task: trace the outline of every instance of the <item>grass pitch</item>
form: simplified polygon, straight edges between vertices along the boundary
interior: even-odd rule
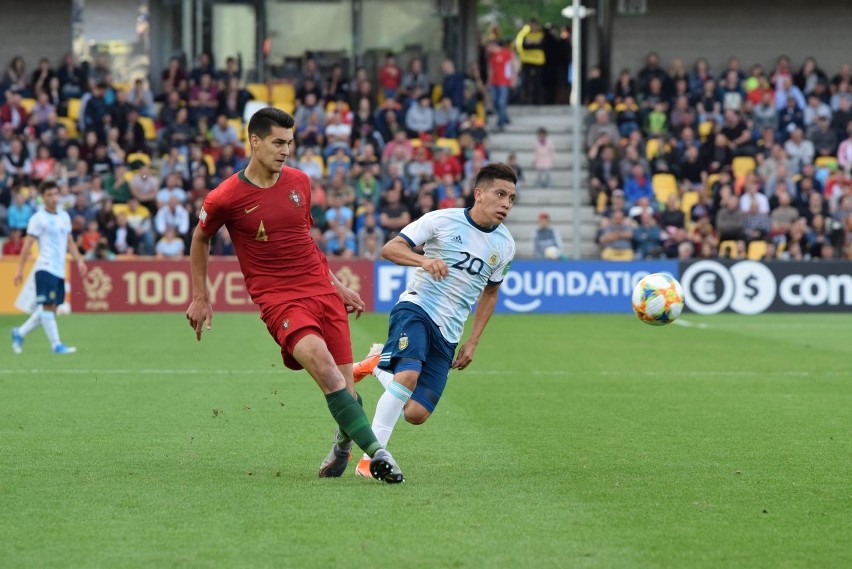
[[[20,357],[4,347],[0,356],[0,567],[537,567],[767,567],[852,567],[852,375],[849,359],[852,319],[845,315],[683,317],[688,325],[654,329],[626,315],[494,316],[470,369],[453,373],[443,401],[426,426],[399,425],[389,445],[408,477],[405,484],[392,486],[354,477],[354,463],[343,479],[318,480],[318,466],[329,447],[333,425],[322,396],[306,374],[283,370],[277,349],[256,315],[218,314],[200,345],[181,314],[121,315],[75,315],[59,318],[63,340],[81,350],[71,357],[52,356],[40,329],[29,336]],[[386,315],[368,315],[351,325],[356,357],[386,333]],[[371,418],[381,388],[369,377],[360,388]],[[0,332],[23,320],[0,316]]]

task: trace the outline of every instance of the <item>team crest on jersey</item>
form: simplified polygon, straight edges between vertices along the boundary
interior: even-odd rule
[[[282,324],[282,329],[287,330],[289,327],[289,319],[285,319]]]
[[[497,253],[497,252],[492,251],[489,255],[488,257],[488,261],[487,261],[490,266],[494,266],[497,264],[499,257]]]
[[[291,189],[289,195],[289,199],[293,202],[296,207],[302,207],[303,203],[302,204],[302,199],[298,192],[294,189]]]
[[[409,343],[407,335],[403,334],[400,338],[398,342],[398,349],[401,351],[405,350],[408,346]]]

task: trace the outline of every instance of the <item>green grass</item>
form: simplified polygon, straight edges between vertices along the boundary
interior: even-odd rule
[[[316,473],[334,428],[321,395],[307,375],[282,369],[279,352],[256,316],[219,314],[199,345],[181,314],[123,315],[75,315],[59,320],[64,341],[82,350],[69,358],[50,355],[40,329],[29,336],[21,357],[0,349],[0,567],[537,567],[750,567],[852,567],[852,373],[849,358],[852,319],[845,315],[684,317],[697,326],[654,329],[626,316],[495,316],[469,370],[453,373],[444,399],[426,426],[399,425],[389,446],[406,472],[407,483],[395,487],[348,475],[338,480],[318,480]],[[369,314],[351,326],[356,355],[385,334],[386,316]],[[370,377],[361,388],[370,417],[381,392]],[[2,334],[22,318],[3,316],[0,320]]]

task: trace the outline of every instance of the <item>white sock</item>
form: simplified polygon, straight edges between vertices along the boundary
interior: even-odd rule
[[[61,344],[55,312],[50,311],[42,311],[41,322],[52,348],[54,348],[60,344]]]
[[[19,333],[21,336],[25,336],[40,325],[41,321],[41,317],[42,311],[40,305],[30,316],[23,325],[19,327]]]
[[[411,397],[412,393],[409,389],[398,383],[391,381],[385,392],[379,399],[372,425],[372,429],[379,443],[384,447],[386,447],[396,423],[401,416],[406,403]]]
[[[386,391],[393,380],[394,374],[376,367],[373,372],[375,376],[384,388]]]

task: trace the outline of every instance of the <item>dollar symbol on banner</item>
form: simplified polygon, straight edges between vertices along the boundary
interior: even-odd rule
[[[748,292],[743,295],[751,301],[753,301],[758,295],[759,291],[753,282],[757,281],[757,277],[753,274],[744,281],[744,286],[748,288]]]

